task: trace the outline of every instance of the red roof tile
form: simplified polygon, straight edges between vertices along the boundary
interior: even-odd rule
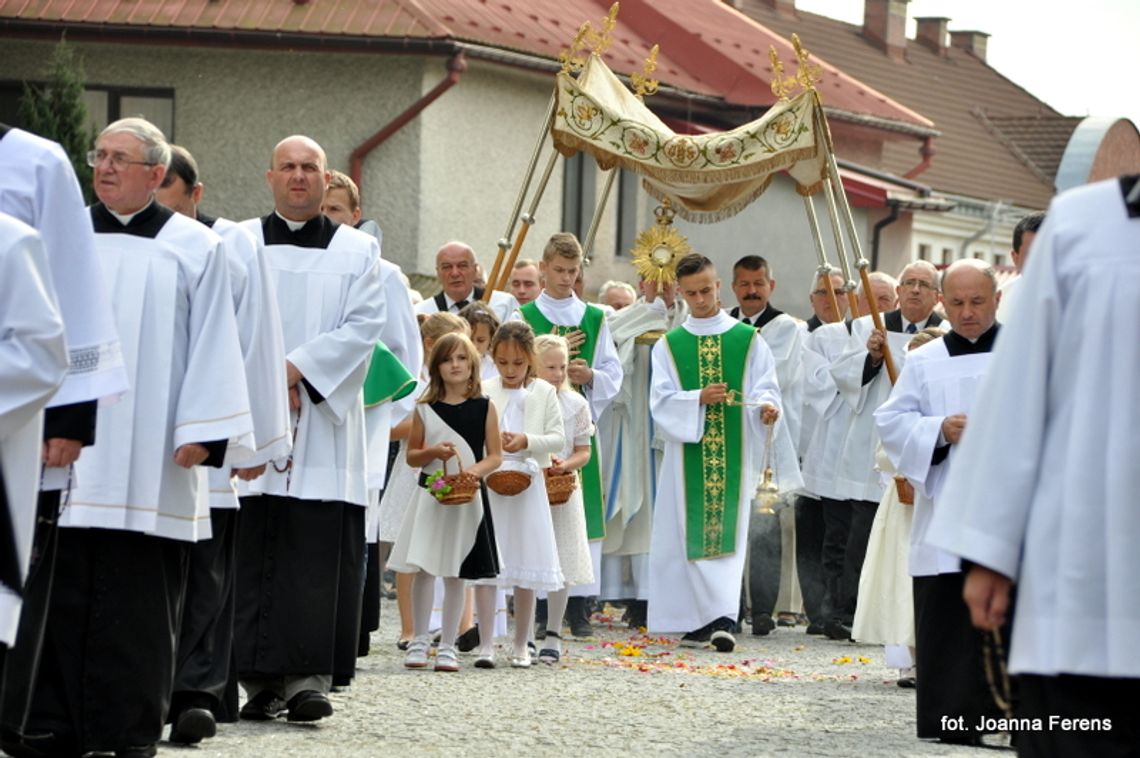
[[[1061,115],[972,54],[957,47],[938,52],[915,40],[907,40],[905,62],[895,62],[862,34],[861,26],[798,10],[792,18],[781,16],[759,3],[749,3],[748,14],[782,34],[799,33],[807,46],[853,75],[933,119],[942,135],[934,141],[935,154],[931,167],[918,178],[938,190],[978,198],[1007,200],[1029,208],[1045,208],[1054,192],[1052,174],[1043,179],[1034,166],[1048,173],[1051,159],[1025,161],[974,114],[980,108],[996,125],[1002,117],[1038,117],[1056,127]],[[883,169],[902,176],[920,161],[913,143],[885,143]]]
[[[587,19],[597,28],[611,0],[307,0],[21,0],[5,0],[0,3],[0,27],[16,31],[23,24],[35,23],[114,31],[183,31],[318,35],[355,40],[370,38],[410,38],[452,40],[512,50],[554,59]],[[731,105],[762,107],[775,102],[769,87],[768,45],[775,45],[789,69],[794,56],[788,40],[718,0],[624,0],[606,57],[612,69],[623,74],[639,70],[653,43],[662,45],[656,75],[663,83],[687,92],[718,98]],[[822,91],[831,109],[885,119],[913,133],[931,130],[931,123],[927,118],[821,60],[823,71]]]

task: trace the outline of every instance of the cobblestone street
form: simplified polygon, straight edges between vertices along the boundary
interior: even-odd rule
[[[803,627],[780,628],[765,638],[741,634],[735,653],[681,649],[674,640],[646,637],[595,615],[596,640],[568,642],[561,666],[514,670],[508,666],[509,650],[499,649],[499,669],[488,671],[473,668],[473,654],[461,656],[462,670],[457,674],[405,670],[395,644],[394,604],[386,604],[382,629],[373,636],[372,653],[361,661],[357,680],[348,691],[331,695],[337,714],[318,725],[294,725],[285,721],[220,725],[218,736],[195,749],[162,745],[161,753],[212,756],[335,756],[434,755],[465,756],[626,755],[979,756],[993,751],[922,743],[914,737],[914,691],[896,687],[896,671],[883,665],[881,648],[806,636]]]

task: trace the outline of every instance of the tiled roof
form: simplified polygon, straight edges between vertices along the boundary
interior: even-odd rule
[[[807,47],[853,76],[932,119],[942,135],[933,141],[936,152],[931,166],[918,179],[941,191],[984,199],[1001,199],[1032,208],[1045,208],[1054,192],[1052,181],[1060,155],[1054,147],[1025,144],[1021,148],[1032,165],[1027,164],[974,113],[980,108],[1003,135],[1008,128],[1018,134],[1008,136],[1013,144],[1032,143],[1031,136],[1006,119],[1039,119],[1038,127],[1059,133],[1070,121],[969,52],[953,47],[940,52],[913,40],[907,40],[905,62],[896,62],[863,35],[861,26],[798,10],[794,17],[781,16],[758,3],[750,3],[748,13],[783,36],[798,32]],[[921,160],[913,143],[885,143],[883,169],[902,176]],[[1050,178],[1044,180],[1032,166]]]
[[[1029,116],[992,116],[980,109],[974,114],[1021,159],[1025,162],[1041,177],[1052,184],[1055,179],[1060,162],[1072,134],[1083,119],[1079,117],[1055,116],[1044,114]]]
[[[83,0],[0,0],[0,30],[15,31],[35,26],[103,32],[103,36],[142,34],[154,37],[177,32],[182,39],[229,35],[228,39],[277,38],[284,35],[362,42],[371,39],[453,40],[521,52],[552,59],[568,44],[582,22],[590,20],[596,29],[612,0]],[[786,62],[794,59],[790,43],[783,37],[717,0],[624,0],[606,60],[614,70],[623,74],[639,70],[653,43],[662,45],[656,75],[662,82],[686,92],[725,100],[728,104],[754,107],[772,105],[768,48],[774,44]],[[931,131],[931,122],[918,112],[900,104],[822,60],[824,72],[820,87],[832,109],[886,120],[913,132]]]

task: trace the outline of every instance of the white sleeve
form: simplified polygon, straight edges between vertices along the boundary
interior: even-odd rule
[[[592,385],[588,387],[586,393],[595,420],[599,418],[620,390],[623,378],[622,365],[605,319],[603,318],[597,339],[592,369],[594,373]]]
[[[704,433],[704,407],[700,402],[700,390],[682,390],[666,341],[663,337],[654,346],[651,352],[653,373],[650,394],[650,409],[658,434],[665,440],[682,443],[699,443]]]

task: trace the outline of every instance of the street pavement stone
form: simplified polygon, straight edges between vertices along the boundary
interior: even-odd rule
[[[359,660],[358,676],[348,690],[330,695],[337,713],[317,724],[243,722],[219,725],[218,735],[193,749],[161,744],[163,755],[224,756],[475,756],[482,758],[504,755],[548,756],[633,755],[670,756],[942,756],[982,758],[994,750],[927,743],[914,737],[914,691],[896,687],[897,670],[884,666],[882,648],[805,635],[804,626],[778,628],[763,638],[741,633],[734,653],[679,648],[676,639],[631,631],[602,613],[594,616],[594,639],[565,641],[562,663],[515,670],[509,667],[509,642],[501,640],[496,670],[475,669],[473,654],[460,654],[461,672],[405,671],[396,643],[395,603],[386,603],[381,629],[373,634],[371,654]]]

